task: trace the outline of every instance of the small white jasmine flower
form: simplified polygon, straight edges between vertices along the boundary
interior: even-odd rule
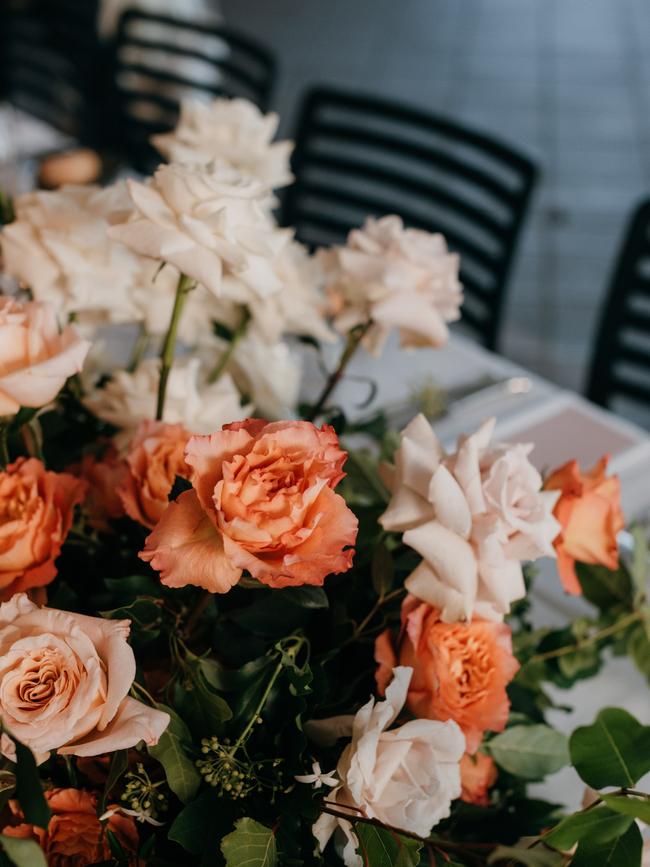
[[[339,783],[334,771],[322,773],[319,762],[315,761],[312,765],[312,769],[313,773],[308,775],[298,775],[294,778],[299,782],[304,784],[313,785],[316,790],[325,785],[329,787],[336,787]]]
[[[151,815],[145,811],[140,811],[129,809],[122,807],[109,808],[109,809],[99,817],[99,822],[107,821],[116,814],[120,813],[132,817],[137,821],[141,823],[146,823],[156,827],[162,827],[165,823],[153,819]]]

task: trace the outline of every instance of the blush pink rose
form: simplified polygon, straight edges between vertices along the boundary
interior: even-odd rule
[[[90,343],[79,336],[73,327],[69,326],[60,332],[54,310],[51,306],[35,302],[21,303],[11,297],[0,297],[0,417],[15,415],[21,407],[40,407],[53,400],[70,376],[81,371]]]
[[[53,580],[57,572],[55,562],[72,523],[74,507],[84,499],[86,484],[70,474],[47,471],[40,460],[20,458],[0,474],[0,599],[9,599],[14,593],[44,586]]]
[[[149,745],[155,744],[168,725],[168,715],[130,698],[128,694],[135,676],[136,668],[134,654],[128,643],[130,622],[97,618],[36,606],[23,594],[19,594],[0,606],[0,719],[7,730],[41,758],[54,750],[63,755],[93,756],[134,746],[143,739]]]
[[[139,839],[134,820],[130,817],[109,809],[110,815],[104,827],[97,816],[97,798],[95,794],[84,790],[68,788],[47,790],[45,796],[51,811],[51,817],[46,830],[24,822],[22,814],[14,803],[10,804],[14,817],[14,823],[3,828],[1,833],[8,836],[25,839],[32,839],[39,844],[45,854],[49,867],[84,867],[88,865],[111,860],[111,852],[106,833],[109,829],[115,836],[128,858],[128,864],[138,864],[136,855]]]
[[[139,555],[161,573],[162,582],[176,588],[192,583],[214,592],[226,592],[239,581],[244,569],[263,583],[275,588],[307,584],[322,585],[327,574],[346,572],[351,566],[358,525],[357,519],[334,489],[343,476],[342,467],[347,456],[339,447],[337,436],[329,425],[318,430],[313,424],[301,421],[268,422],[252,419],[227,425],[214,435],[191,437],[186,448],[186,460],[192,469],[193,490],[185,492],[167,508]]]
[[[168,505],[168,497],[177,475],[188,479],[191,469],[186,463],[184,453],[190,435],[181,424],[168,424],[158,421],[143,421],[139,427],[130,445],[126,460],[127,470],[117,490],[125,511],[131,518],[152,530],[161,518]]]
[[[383,691],[395,664],[414,667],[406,705],[416,717],[441,720],[454,720],[461,728],[466,738],[468,753],[474,754],[480,745],[485,731],[502,731],[506,726],[510,706],[506,688],[520,667],[512,652],[510,628],[504,624],[474,618],[471,622],[448,623],[441,621],[438,610],[410,596],[405,599],[402,610],[402,629],[398,647],[396,652],[389,632],[384,632],[376,641],[375,658],[379,665],[376,675],[379,692]]]

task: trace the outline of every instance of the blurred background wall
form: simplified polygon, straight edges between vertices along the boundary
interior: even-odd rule
[[[650,30],[649,0],[220,0],[226,22],[264,41],[278,53],[281,74],[272,104],[282,115],[282,133],[291,133],[291,120],[300,92],[311,83],[326,82],[398,98],[498,134],[533,155],[543,171],[510,285],[502,352],[564,385],[581,389],[599,307],[629,211],[650,187]]]

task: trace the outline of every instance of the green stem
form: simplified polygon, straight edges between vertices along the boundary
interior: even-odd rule
[[[208,376],[207,382],[211,384],[217,382],[227,367],[232,357],[237,345],[245,334],[251,318],[249,308],[243,308],[240,321],[232,334],[229,344]]]
[[[8,423],[0,422],[0,470],[4,470],[10,461],[8,446],[8,437],[9,427]]]
[[[192,611],[188,619],[184,632],[186,637],[190,638],[196,626],[202,615],[213,599],[213,595],[209,590],[204,590],[198,601]]]
[[[180,319],[188,295],[195,285],[195,281],[181,273],[177,286],[175,299],[169,327],[163,345],[160,356],[161,366],[156,413],[156,420],[162,420],[163,416],[168,378],[173,364],[178,330]]]
[[[20,428],[21,436],[26,449],[29,455],[37,458],[42,461],[44,460],[43,449],[43,436],[40,422],[34,417]]]
[[[382,607],[405,593],[404,588],[399,588],[384,596],[380,597],[366,617],[361,621],[355,629],[352,635],[344,644],[353,642],[359,639],[369,624]]]
[[[635,611],[610,626],[603,629],[586,638],[579,641],[572,645],[568,645],[533,656],[531,661],[536,662],[543,661],[560,657],[576,652],[584,648],[596,643],[602,639],[608,637],[626,629],[629,625],[642,619],[643,616],[641,612]]]
[[[358,326],[350,331],[344,348],[338,364],[336,368],[330,375],[320,396],[306,417],[306,421],[312,421],[320,415],[325,407],[327,401],[340,381],[363,338],[372,324],[370,320],[363,325]]]
[[[134,372],[137,368],[142,360],[147,350],[149,343],[149,335],[144,324],[141,324],[138,334],[127,369],[129,373]]]

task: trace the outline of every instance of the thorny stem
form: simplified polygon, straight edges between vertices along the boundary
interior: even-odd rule
[[[181,273],[177,286],[175,299],[169,326],[160,355],[161,365],[156,414],[156,420],[162,420],[164,411],[167,383],[173,365],[178,329],[182,312],[189,292],[196,286],[195,281]]]
[[[305,419],[312,422],[323,410],[327,401],[343,376],[347,367],[371,325],[371,320],[353,329],[349,332],[346,344],[344,348],[338,364],[336,368],[330,375],[320,396]]]
[[[603,629],[582,640],[578,641],[574,644],[565,646],[535,655],[531,659],[532,663],[560,657],[576,652],[586,647],[593,645],[602,639],[615,634],[623,630],[636,621],[641,620],[643,616],[641,612],[635,611],[610,626]]]
[[[250,312],[247,308],[243,308],[240,321],[236,328],[233,332],[229,343],[227,347],[220,357],[217,363],[207,378],[207,382],[212,384],[218,381],[228,365],[239,342],[245,334],[251,318]]]

